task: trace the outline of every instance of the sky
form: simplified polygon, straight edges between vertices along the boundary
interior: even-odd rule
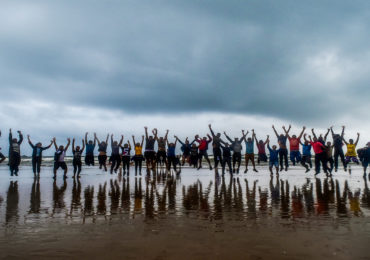
[[[282,125],[292,124],[292,133],[299,133],[302,126],[313,127],[321,134],[332,124],[337,133],[342,125],[347,126],[346,138],[355,138],[357,131],[361,133],[360,146],[370,140],[369,128],[370,36],[367,25],[370,20],[370,1],[335,1],[257,0],[231,1],[207,0],[198,1],[76,0],[31,1],[1,0],[0,5],[0,126],[2,132],[0,147],[6,150],[8,129],[21,130],[33,140],[48,143],[53,135],[62,144],[67,137],[81,138],[85,132],[97,132],[101,139],[109,132],[117,137],[122,134],[127,137],[143,135],[143,126],[158,128],[160,135],[170,128],[170,138],[175,134],[181,137],[207,134],[207,124],[212,123],[216,132],[226,131],[231,136],[239,136],[241,129],[255,129],[258,137],[265,138],[267,134],[273,135],[271,125],[275,124],[280,133]],[[29,147],[23,150],[29,152]]]

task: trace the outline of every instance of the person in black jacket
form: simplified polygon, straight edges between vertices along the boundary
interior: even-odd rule
[[[39,178],[40,176],[41,167],[42,157],[42,153],[43,151],[48,149],[52,146],[53,142],[53,140],[52,139],[50,145],[46,147],[42,147],[42,143],[39,142],[34,145],[33,144],[30,139],[30,135],[27,135],[28,141],[33,150],[32,153],[32,165],[34,176]]]
[[[23,136],[21,132],[22,131],[17,131],[19,135],[19,140],[16,139],[18,138],[13,138],[12,134],[12,130],[10,128],[9,135],[9,166],[11,174],[11,176],[15,175],[18,176],[19,166],[21,161],[20,150],[20,146],[23,140]]]

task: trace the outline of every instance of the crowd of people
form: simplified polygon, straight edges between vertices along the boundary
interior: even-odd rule
[[[107,136],[105,140],[100,141],[94,132],[93,139],[88,140],[88,133],[86,133],[81,145],[76,145],[74,137],[72,141],[73,167],[73,177],[79,179],[82,167],[83,153],[86,166],[95,166],[95,148],[98,147],[98,158],[99,168],[108,171],[107,162],[109,160],[111,174],[116,173],[122,167],[123,174],[129,175],[131,162],[134,164],[135,174],[142,175],[142,164],[145,160],[148,172],[164,168],[169,171],[174,170],[178,175],[181,171],[181,167],[186,163],[190,166],[198,169],[202,168],[203,157],[205,159],[210,170],[214,168],[217,175],[219,165],[224,175],[227,170],[230,174],[239,174],[242,161],[243,144],[245,144],[245,168],[244,173],[248,172],[250,162],[254,172],[259,172],[256,168],[255,152],[254,148],[257,147],[257,164],[264,162],[268,163],[269,170],[272,176],[275,171],[277,175],[281,171],[288,171],[289,166],[288,155],[288,140],[289,142],[289,157],[293,166],[299,164],[308,172],[313,167],[311,149],[314,153],[314,164],[315,176],[322,171],[328,176],[332,176],[333,171],[337,172],[340,158],[345,172],[349,163],[362,164],[365,177],[370,159],[370,141],[364,148],[356,149],[361,134],[357,133],[357,139],[344,139],[345,127],[343,126],[340,134],[333,132],[333,126],[329,128],[325,134],[316,135],[314,129],[311,130],[312,135],[307,135],[305,126],[298,136],[294,134],[290,134],[291,126],[287,129],[283,126],[280,134],[273,125],[272,127],[277,139],[277,145],[270,145],[270,139],[269,135],[263,140],[259,140],[253,128],[249,137],[249,131],[241,130],[241,137],[230,138],[224,131],[224,139],[220,133],[215,134],[210,124],[209,126],[210,133],[201,138],[197,134],[191,142],[188,137],[182,141],[175,135],[171,143],[168,138],[169,129],[165,135],[160,137],[156,128],[152,129],[152,134],[148,134],[148,128],[144,127],[146,135],[142,135],[141,141],[136,141],[132,135],[132,146],[129,139],[125,143],[123,134],[119,140],[115,140],[113,134]],[[69,137],[66,145],[58,145],[55,136],[48,146],[43,146],[40,142],[33,144],[28,134],[28,142],[32,149],[32,167],[35,178],[40,176],[43,151],[55,146],[53,173],[55,179],[59,168],[63,170],[64,175],[66,179],[68,170],[65,158],[71,142]],[[9,134],[9,151],[8,162],[11,176],[18,176],[21,155],[20,148],[24,138],[21,132],[17,130],[19,137],[14,139],[11,128]],[[211,143],[213,151],[213,168],[207,152]],[[110,136],[111,155],[108,160],[107,151]],[[181,144],[181,155],[177,155],[176,145]],[[0,152],[0,163],[5,160],[5,156]],[[332,141],[327,141],[329,133],[331,133]],[[269,152],[269,157],[266,153],[266,145]],[[344,145],[347,149],[344,154]],[[154,148],[157,143],[157,150]],[[130,154],[133,148],[133,155]]]

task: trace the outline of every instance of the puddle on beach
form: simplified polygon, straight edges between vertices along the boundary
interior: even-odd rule
[[[0,166],[0,257],[11,258],[130,258],[169,259],[173,258],[188,259],[247,259],[305,259],[310,258],[369,259],[367,245],[370,240],[370,180],[362,178],[362,168],[353,168],[351,175],[343,171],[334,174],[334,178],[327,178],[322,174],[315,179],[312,172],[307,174],[299,167],[293,167],[289,170],[271,178],[265,167],[259,168],[259,173],[241,174],[216,178],[213,172],[206,170],[183,169],[180,176],[170,176],[162,172],[147,177],[144,170],[142,176],[134,176],[132,171],[130,177],[102,172],[96,168],[83,168],[80,181],[69,178],[63,181],[62,172],[54,182],[50,166],[43,168],[39,181],[35,180],[29,166],[22,166],[18,177],[9,177],[8,167]]]

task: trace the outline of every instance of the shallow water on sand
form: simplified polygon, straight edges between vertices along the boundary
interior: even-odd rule
[[[84,168],[79,181],[69,177],[64,181],[61,173],[54,182],[50,167],[45,167],[39,180],[34,179],[30,167],[23,165],[18,177],[10,177],[6,166],[0,166],[0,257],[11,258],[124,258],[187,259],[223,258],[263,259],[267,258],[296,259],[318,258],[353,259],[369,259],[367,244],[370,240],[370,198],[369,179],[363,179],[361,168],[353,168],[352,174],[342,171],[335,173],[333,178],[327,178],[322,174],[315,178],[312,173],[305,174],[302,168],[296,167],[271,178],[266,168],[258,168],[260,173],[241,174],[216,178],[213,172],[206,170],[183,169],[180,176],[172,176],[162,173],[139,176],[124,176],[120,173],[111,175],[96,168]]]

